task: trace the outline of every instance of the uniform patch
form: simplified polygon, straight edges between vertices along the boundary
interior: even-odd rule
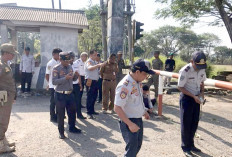
[[[133,82],[132,85],[135,85],[136,83],[137,82]]]
[[[185,69],[186,72],[188,72],[190,68],[190,66],[187,66]]]
[[[48,70],[51,70],[51,66],[48,66]]]
[[[135,87],[133,87],[131,93],[132,94],[139,92],[137,91],[139,90]]]
[[[60,76],[66,75],[65,74],[65,72],[64,71],[60,71]]]
[[[57,72],[53,72],[53,76],[56,77],[57,76]]]
[[[180,79],[182,82],[185,78],[186,77],[182,75],[180,78]]]
[[[126,80],[123,84],[126,86],[128,86],[129,82],[129,80]]]
[[[91,62],[89,60],[88,65],[91,65]]]
[[[121,99],[125,99],[128,93],[128,90],[126,88],[122,88],[120,95]]]

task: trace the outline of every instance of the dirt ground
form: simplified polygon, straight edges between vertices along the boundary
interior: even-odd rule
[[[58,133],[57,124],[50,122],[49,111],[49,96],[32,96],[28,98],[19,97],[16,103],[13,107],[10,124],[7,134],[8,140],[16,142],[16,152],[7,154],[0,155],[0,157],[81,157],[110,157],[123,156],[125,144],[119,131],[118,124],[118,118],[116,115],[108,114],[107,115],[100,113],[95,120],[77,120],[77,126],[82,129],[83,133],[78,135],[73,134],[66,131],[67,139],[61,141],[58,137]],[[196,146],[202,149],[203,153],[197,154],[195,156],[210,157],[232,157],[232,96],[206,96],[207,102],[203,107],[202,114],[197,133],[198,137],[195,141]],[[163,118],[158,118],[154,117],[149,120],[144,120],[144,141],[138,157],[180,157],[184,156],[180,147],[180,131],[179,108],[178,104],[179,94],[164,95]],[[95,108],[100,112],[101,106],[100,104],[96,104]],[[67,127],[67,118],[64,123]],[[84,115],[86,115],[85,110],[84,108],[83,111]]]

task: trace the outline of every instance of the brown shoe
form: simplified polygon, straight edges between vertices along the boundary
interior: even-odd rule
[[[15,146],[15,143],[14,142],[10,143],[6,138],[5,136],[3,140],[4,145],[11,147]]]
[[[7,153],[15,151],[15,147],[9,147],[8,145],[4,145],[3,141],[4,140],[0,141],[0,154],[5,153]]]

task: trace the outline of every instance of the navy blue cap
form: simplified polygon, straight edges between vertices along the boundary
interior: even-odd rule
[[[70,57],[73,58],[75,58],[75,53],[71,51],[68,52]]]
[[[146,72],[147,73],[152,75],[156,73],[154,71],[150,69],[151,65],[150,67],[150,62],[142,59],[139,59],[137,60],[133,63],[132,68],[133,69]]]
[[[206,69],[207,67],[206,61],[206,57],[204,53],[201,51],[197,51],[192,54],[192,59],[195,64],[198,70],[199,69]]]
[[[68,52],[60,52],[59,55],[61,60],[70,60],[70,56]]]

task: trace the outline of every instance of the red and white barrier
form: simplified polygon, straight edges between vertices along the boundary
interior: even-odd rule
[[[158,70],[154,70],[156,73],[156,75],[159,75],[158,97],[158,115],[161,116],[162,116],[162,107],[163,91],[163,76],[165,76],[175,78],[179,78],[179,74],[170,72],[162,71]],[[204,85],[209,86],[215,87],[223,89],[230,90],[232,91],[232,83],[228,82],[222,81],[211,79],[207,79],[204,83]]]

